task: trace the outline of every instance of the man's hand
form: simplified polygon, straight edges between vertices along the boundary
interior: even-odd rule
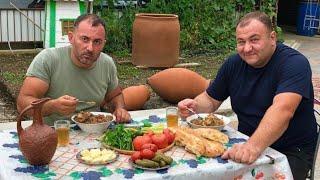
[[[47,102],[48,104],[48,109],[50,106],[51,111],[57,113],[58,113],[61,115],[70,115],[70,114],[75,112],[77,103],[78,103],[76,98],[72,96],[66,95],[65,95],[55,99],[51,100]]]
[[[126,110],[123,108],[116,108],[113,114],[116,116],[116,122],[121,123],[129,122],[131,119],[131,117],[127,110]]]
[[[258,149],[257,147],[252,145],[247,142],[248,143],[241,144],[237,144],[233,145],[231,149],[227,150],[221,157],[223,159],[230,159],[236,162],[241,163],[247,164],[251,164],[259,157],[263,150]]]
[[[181,118],[185,118],[189,116],[190,116],[190,112],[186,109],[189,108],[195,111],[196,111],[197,102],[195,100],[191,99],[185,99],[181,101],[178,104],[179,114]]]

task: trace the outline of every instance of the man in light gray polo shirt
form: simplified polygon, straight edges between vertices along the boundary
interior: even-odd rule
[[[105,44],[105,25],[104,21],[94,14],[86,14],[78,17],[75,22],[73,32],[69,32],[68,36],[71,46],[45,49],[36,56],[27,70],[26,78],[21,88],[17,101],[17,108],[19,113],[33,101],[45,97],[49,97],[52,99],[43,105],[43,115],[46,116],[45,120],[47,124],[52,125],[55,120],[59,119],[63,119],[73,113],[77,110],[86,109],[88,104],[78,102],[79,99],[85,101],[93,101],[102,106],[109,105],[118,122],[125,122],[131,119],[129,114],[124,108],[124,103],[122,93],[118,85],[118,81],[116,67],[111,57],[101,52]],[[30,111],[28,115],[33,114]]]

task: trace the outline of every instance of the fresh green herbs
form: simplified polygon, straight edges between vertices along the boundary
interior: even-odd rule
[[[110,146],[120,149],[125,150],[133,150],[132,143],[132,141],[136,136],[141,135],[141,131],[139,130],[127,129],[122,125],[118,125],[112,130],[108,130],[104,135],[103,142]]]

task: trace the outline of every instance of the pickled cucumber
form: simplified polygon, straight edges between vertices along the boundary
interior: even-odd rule
[[[154,156],[158,158],[156,159],[161,158],[161,160],[165,161],[167,165],[170,165],[173,161],[173,159],[171,157],[167,156],[164,154],[160,152],[156,152],[156,156]]]
[[[160,167],[159,163],[156,162],[151,160],[145,159],[141,160],[136,160],[135,162],[136,164],[141,166],[143,167],[152,168],[156,168]]]
[[[160,167],[163,167],[167,165],[165,161],[164,160],[160,160],[160,164],[159,162]]]
[[[173,161],[173,159],[171,157],[167,156],[164,155],[162,158],[166,163],[166,164],[170,165]]]
[[[160,163],[161,159],[162,161],[162,156],[160,154],[156,153],[155,157],[151,160],[159,163]]]

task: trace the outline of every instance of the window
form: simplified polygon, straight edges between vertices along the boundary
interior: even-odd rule
[[[69,31],[73,31],[75,19],[61,19],[62,27],[61,25],[62,29],[62,35],[67,35]]]

